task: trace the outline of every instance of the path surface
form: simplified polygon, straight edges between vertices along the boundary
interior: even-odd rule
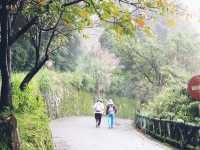
[[[156,141],[146,137],[132,128],[130,120],[126,120],[118,119],[116,128],[112,129],[108,129],[106,125],[105,118],[103,119],[101,128],[96,128],[94,124],[95,120],[91,117],[71,117],[69,118],[64,118],[52,121],[51,126],[53,136],[53,140],[56,146],[56,150],[169,150],[171,149]]]

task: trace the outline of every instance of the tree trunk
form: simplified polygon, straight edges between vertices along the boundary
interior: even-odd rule
[[[96,95],[96,98],[100,98],[101,94],[100,93],[100,89],[99,80],[97,78],[96,84],[96,88],[95,86],[96,90],[96,94],[95,92]]]
[[[11,88],[10,69],[9,64],[10,66],[10,49],[8,46],[8,12],[6,8],[7,2],[7,0],[2,0],[2,4],[1,19],[1,51],[0,56],[1,74],[2,78],[1,95],[0,108],[2,108],[5,106],[12,107],[12,103]]]
[[[47,55],[38,65],[39,66],[36,66],[30,70],[30,71],[25,77],[20,85],[20,90],[23,91],[24,91],[28,84],[31,80],[36,74],[44,65],[49,58],[48,57]]]
[[[3,118],[0,118],[0,138],[1,136],[0,143],[0,149],[18,150],[19,150],[20,146],[18,133],[17,126],[17,121],[14,115],[13,116],[12,114],[8,116]]]
[[[0,53],[0,63],[1,71],[2,83],[1,88],[0,107],[0,111],[4,111],[3,107],[4,108],[7,107],[12,110],[12,104],[11,85],[11,69],[10,65],[11,63],[11,59],[10,55],[11,53],[8,44],[9,31],[10,31],[8,23],[9,18],[9,14],[7,8],[8,0],[1,0],[1,34]],[[6,146],[6,149],[17,150],[19,150],[20,144],[18,136],[17,127],[17,121],[14,115],[9,115],[11,116],[5,117],[0,116],[0,138],[1,136],[0,144],[0,149],[4,149],[1,146]]]

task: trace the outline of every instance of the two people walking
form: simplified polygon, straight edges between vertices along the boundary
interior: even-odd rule
[[[116,106],[114,104],[112,100],[113,99],[109,99],[109,100],[106,107],[106,111],[108,126],[110,128],[114,128],[115,124],[115,115],[117,112]],[[101,123],[102,116],[104,113],[104,105],[102,100],[98,99],[94,106],[94,111],[96,123],[96,127],[100,127]]]

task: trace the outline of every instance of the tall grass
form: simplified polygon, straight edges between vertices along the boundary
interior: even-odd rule
[[[46,108],[45,101],[40,91],[38,78],[33,79],[33,80],[29,85],[24,92],[20,92],[19,87],[20,83],[23,78],[24,74],[18,73],[13,75],[12,82],[13,89],[12,91],[14,110],[18,123],[18,127],[20,135],[21,143],[21,150],[53,150],[54,148],[52,142],[51,136],[51,132],[49,126],[50,119],[49,118],[47,114]]]
[[[133,119],[135,114],[136,100],[125,98],[127,97],[120,97],[114,96],[110,96],[113,100],[113,101],[117,107],[118,113],[117,111],[117,116],[121,118],[126,118]]]

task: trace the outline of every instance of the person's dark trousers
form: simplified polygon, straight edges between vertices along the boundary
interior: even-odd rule
[[[95,113],[96,125],[98,128],[100,126],[101,122],[102,114],[100,113]]]

